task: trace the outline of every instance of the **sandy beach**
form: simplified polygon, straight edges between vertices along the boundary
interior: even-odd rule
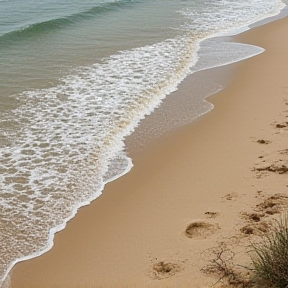
[[[227,88],[207,99],[216,106],[212,111],[186,126],[166,134],[142,149],[128,151],[135,165],[128,174],[106,185],[102,196],[88,206],[81,209],[62,231],[56,234],[53,248],[42,256],[17,264],[11,272],[11,288],[24,288],[129,287],[211,287],[220,278],[207,269],[217,250],[224,246],[226,251],[235,253],[234,263],[249,267],[250,259],[247,252],[252,241],[258,241],[269,228],[270,221],[288,207],[288,188],[287,182],[288,152],[287,148],[288,132],[288,40],[287,36],[288,17],[272,23],[252,29],[236,37],[237,41],[263,47],[266,51],[259,55],[232,65],[233,76]],[[183,93],[190,94],[189,78],[180,85],[175,95]],[[230,287],[220,281],[213,287]],[[266,205],[272,201],[273,205]]]

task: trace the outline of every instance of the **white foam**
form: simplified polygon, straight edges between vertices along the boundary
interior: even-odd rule
[[[3,249],[10,251],[2,261],[9,264],[6,272],[17,262],[39,255],[51,248],[54,233],[64,228],[67,221],[73,217],[79,207],[87,204],[100,195],[105,182],[114,180],[132,167],[131,160],[118,156],[124,147],[123,138],[132,132],[142,118],[153,110],[167,94],[176,89],[178,83],[186,76],[193,61],[193,42],[186,38],[168,40],[154,45],[123,52],[90,67],[76,69],[70,76],[63,79],[61,84],[53,88],[25,92],[17,98],[23,104],[14,111],[14,115],[7,116],[11,121],[17,119],[21,129],[14,139],[10,139],[10,145],[1,150],[1,157],[7,156],[0,166],[4,173],[0,175],[2,190],[10,194],[8,198],[2,198],[5,217],[11,219],[17,217],[17,221],[5,227],[6,231],[0,236]],[[108,166],[117,167],[117,159],[124,162],[107,177]],[[10,175],[8,170],[14,170],[14,175]],[[5,235],[10,235],[8,240]],[[25,243],[20,240],[25,238]]]
[[[234,35],[247,29],[249,25],[266,18],[277,15],[286,5],[280,0],[268,1],[270,0],[255,0],[251,1],[247,0],[239,1],[234,1],[224,0],[222,1],[218,1],[209,5],[203,5],[197,9],[193,9],[193,7],[189,7],[179,12],[186,18],[186,22],[182,25],[182,29],[186,29],[188,31],[198,29],[196,30],[205,37],[214,36]]]

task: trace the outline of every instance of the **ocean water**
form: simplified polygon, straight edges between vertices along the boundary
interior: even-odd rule
[[[280,0],[84,0],[41,0],[0,0],[0,244],[0,285],[15,263],[39,255],[52,247],[54,233],[64,228],[66,222],[74,216],[78,208],[89,203],[100,195],[105,184],[128,172],[132,167],[132,160],[125,155],[124,138],[133,132],[142,119],[160,105],[164,98],[177,88],[178,84],[190,74],[194,72],[244,59],[263,52],[263,48],[220,41],[213,37],[221,35],[232,35],[246,29],[251,24],[279,13],[286,5]],[[195,117],[208,111],[194,108]]]

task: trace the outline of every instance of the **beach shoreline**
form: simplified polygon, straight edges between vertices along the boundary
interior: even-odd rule
[[[17,264],[12,271],[12,288],[44,287],[193,287],[210,287],[215,279],[200,272],[201,265],[205,265],[199,257],[203,251],[215,246],[221,239],[237,238],[236,242],[246,246],[248,239],[259,235],[247,235],[238,231],[247,224],[247,218],[238,216],[243,212],[251,213],[258,203],[275,194],[286,193],[285,176],[274,173],[253,171],[257,161],[271,157],[276,153],[284,149],[287,138],[287,127],[276,128],[276,124],[288,122],[284,111],[288,96],[288,85],[285,78],[288,69],[286,53],[288,42],[283,36],[288,25],[288,17],[251,30],[235,37],[237,41],[263,47],[266,51],[258,56],[233,64],[233,78],[226,89],[210,97],[208,101],[213,103],[214,109],[192,123],[164,135],[137,153],[130,152],[135,166],[130,172],[119,179],[106,185],[102,196],[88,206],[81,209],[64,230],[56,234],[53,248],[42,256]],[[211,228],[194,238],[190,238],[185,235],[186,226],[196,221],[208,222]],[[161,274],[154,270],[155,266],[160,260],[174,265],[173,273]],[[175,93],[189,93],[190,87],[181,84]],[[268,142],[263,144],[256,142],[261,139]],[[214,218],[208,213],[216,213]],[[239,246],[228,241],[230,245]]]

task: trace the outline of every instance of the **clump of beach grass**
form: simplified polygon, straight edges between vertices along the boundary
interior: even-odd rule
[[[267,287],[284,288],[288,288],[288,221],[287,212],[279,220],[275,220],[272,230],[268,235],[264,236],[262,243],[256,244],[253,245],[254,254],[252,257],[252,262],[255,270],[256,279],[267,282],[270,285]]]

